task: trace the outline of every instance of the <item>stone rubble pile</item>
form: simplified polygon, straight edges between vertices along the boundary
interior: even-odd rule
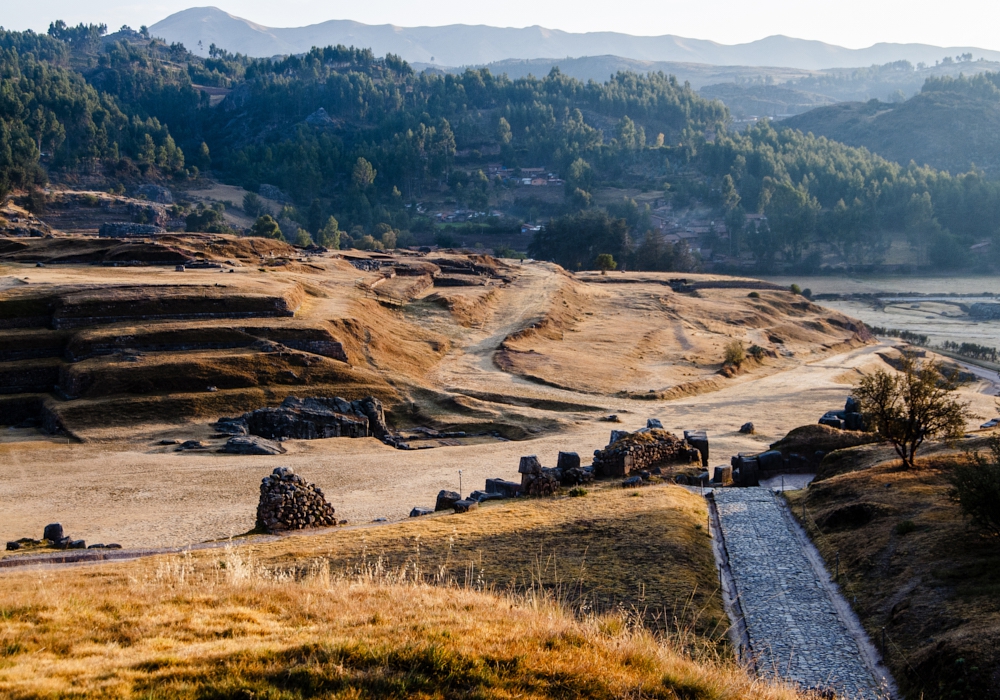
[[[260,488],[260,498],[257,510],[257,527],[271,533],[282,531],[333,526],[337,524],[334,508],[326,499],[322,490],[293,472],[289,467],[276,467],[271,474],[263,479]]]
[[[594,475],[601,478],[622,477],[657,466],[673,464],[687,464],[697,461],[707,463],[708,449],[708,441],[704,431],[688,431],[703,450],[691,445],[688,440],[682,439],[664,430],[658,419],[648,419],[646,428],[633,433],[613,429],[608,446],[602,450],[595,450],[593,464]]]

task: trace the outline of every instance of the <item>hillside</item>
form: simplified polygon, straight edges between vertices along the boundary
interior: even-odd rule
[[[964,172],[975,166],[991,176],[1000,175],[1000,102],[995,96],[972,94],[955,83],[956,89],[926,90],[899,105],[876,101],[845,103],[821,107],[783,121],[783,125],[852,145],[866,148],[888,159],[905,165],[911,161],[954,173]]]
[[[773,36],[741,45],[724,45],[711,41],[672,36],[644,37],[608,32],[577,34],[535,26],[522,29],[459,25],[403,28],[392,25],[373,26],[347,20],[335,20],[300,28],[268,28],[213,7],[185,9],[150,26],[150,34],[197,49],[204,56],[212,44],[231,52],[258,57],[309,52],[310,48],[336,44],[372,49],[378,56],[393,53],[408,61],[453,66],[478,65],[502,60],[613,55],[638,60],[691,62],[722,65],[776,66],[805,69],[865,66],[901,60],[932,62],[941,58],[971,52],[978,58],[1000,59],[998,52],[969,47],[937,47],[920,44],[879,44],[858,50],[782,36]]]
[[[949,478],[956,465],[969,459],[967,452],[990,453],[985,434],[965,438],[954,446],[935,445],[927,449],[914,470],[902,473],[893,450],[887,446],[862,446],[830,453],[820,469],[826,472],[808,490],[792,494],[792,511],[800,516],[804,504],[809,532],[831,570],[839,567],[841,584],[873,639],[877,642],[885,629],[888,664],[906,697],[921,697],[932,700],[963,697],[996,698],[1000,673],[1000,607],[997,603],[995,573],[1000,563],[998,540],[971,526],[950,494]]]

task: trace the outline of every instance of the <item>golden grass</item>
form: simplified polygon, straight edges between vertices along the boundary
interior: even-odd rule
[[[485,585],[498,590],[520,592],[540,586],[574,608],[600,612],[626,608],[664,632],[679,626],[696,631],[701,638],[722,642],[728,624],[718,593],[718,581],[706,528],[707,513],[703,499],[676,485],[642,489],[598,488],[584,497],[486,502],[475,513],[413,519],[392,525],[285,539],[279,542],[251,546],[254,557],[272,567],[295,568],[319,556],[343,571],[364,570],[375,564],[384,569],[409,571],[411,576],[461,585]]]
[[[356,698],[363,697],[560,698],[795,698],[793,691],[764,685],[718,657],[693,658],[674,644],[633,625],[622,615],[574,617],[544,595],[506,596],[469,589],[402,582],[389,574],[337,577],[319,561],[305,575],[293,576],[265,568],[232,549],[214,558],[173,556],[126,566],[7,576],[0,597],[0,694],[9,698]]]
[[[706,513],[703,500],[671,485],[642,491],[596,490],[583,497],[501,503],[461,516],[428,517],[385,527],[350,530],[99,567],[9,572],[0,581],[0,696],[12,698],[356,698],[360,697],[563,698],[796,698],[793,690],[762,684],[737,667],[718,638],[725,632],[706,536],[699,526]]]

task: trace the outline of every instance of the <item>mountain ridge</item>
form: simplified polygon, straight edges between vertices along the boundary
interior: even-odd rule
[[[612,32],[573,33],[541,27],[511,28],[459,24],[436,27],[403,27],[389,24],[368,25],[350,20],[331,20],[304,27],[270,28],[212,7],[198,7],[180,11],[152,25],[149,32],[170,42],[180,42],[193,52],[205,56],[212,44],[231,52],[260,57],[307,52],[312,46],[342,45],[373,49],[376,55],[393,53],[412,63],[427,63],[445,66],[479,65],[510,59],[551,59],[555,57],[574,58],[597,55],[613,55],[636,60],[671,61],[717,65],[767,66],[813,70],[870,66],[898,60],[931,63],[942,58],[967,53],[990,60],[1000,60],[1000,52],[972,47],[939,47],[923,44],[899,44],[881,43],[862,49],[850,49],[818,41],[776,35],[743,44],[730,45],[672,35],[636,36]]]

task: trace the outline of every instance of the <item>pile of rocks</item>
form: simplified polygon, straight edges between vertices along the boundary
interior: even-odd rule
[[[351,402],[339,397],[332,398],[320,397],[305,398],[287,397],[278,408],[264,408],[249,412],[235,418],[222,418],[215,425],[217,431],[233,435],[254,435],[272,440],[284,438],[305,439],[315,439],[335,437],[373,437],[386,441],[393,440],[385,422],[383,405],[373,396]]]
[[[608,446],[602,450],[594,450],[593,471],[596,476],[603,478],[623,477],[632,473],[647,470],[653,467],[671,464],[687,464],[697,461],[707,461],[708,451],[708,439],[702,431],[698,431],[697,439],[704,452],[665,430],[657,419],[648,419],[646,428],[632,433],[626,431],[612,430]]]
[[[260,498],[257,510],[257,527],[268,532],[275,532],[320,527],[327,527],[336,525],[335,511],[320,488],[297,475],[289,467],[276,467],[271,474],[263,479],[260,488]]]
[[[6,542],[6,551],[16,551],[45,548],[68,549],[122,549],[121,545],[116,543],[108,544],[93,544],[89,546],[81,539],[74,539],[64,534],[63,526],[59,523],[53,523],[45,526],[42,539],[22,538],[18,540]]]

